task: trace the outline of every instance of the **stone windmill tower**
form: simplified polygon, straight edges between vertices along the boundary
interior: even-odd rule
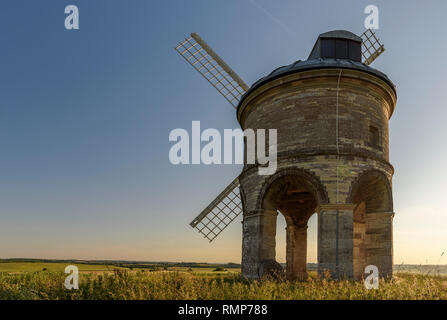
[[[277,129],[277,171],[271,176],[258,175],[257,165],[245,165],[241,174],[190,224],[211,241],[242,212],[243,218],[242,274],[251,280],[261,277],[275,258],[276,215],[283,214],[287,224],[286,272],[289,279],[301,279],[306,277],[307,236],[307,221],[313,213],[318,213],[318,273],[330,272],[334,278],[361,278],[367,265],[376,265],[382,277],[392,276],[393,252],[392,220],[394,215],[391,184],[393,168],[389,161],[389,121],[396,105],[396,88],[385,74],[368,65],[385,50],[372,31],[368,29],[360,38],[351,32],[338,30],[325,33],[319,36],[307,60],[280,67],[256,82],[249,88],[196,33],[178,45],[176,50],[202,74],[237,109],[237,118],[242,129]]]

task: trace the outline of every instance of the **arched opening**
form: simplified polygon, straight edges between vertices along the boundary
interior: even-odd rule
[[[262,205],[265,212],[271,212],[273,217],[274,213],[278,212],[284,216],[285,223],[286,249],[285,259],[286,261],[286,272],[288,279],[295,280],[302,280],[307,278],[307,272],[308,222],[310,217],[315,213],[318,203],[318,198],[316,189],[312,183],[302,176],[296,175],[284,175],[271,182],[264,196]],[[275,241],[276,231],[276,223],[274,228],[264,228],[264,232],[268,233],[263,236],[272,240],[269,241]],[[281,223],[277,225],[281,227]]]
[[[391,187],[387,178],[382,172],[375,170],[370,170],[360,175],[356,182],[353,184],[349,202],[356,204],[354,211],[353,240],[353,261],[354,277],[358,279],[362,278],[365,267],[370,264],[379,264],[373,261],[382,261],[388,257],[392,239],[390,228],[389,214],[393,211]]]
[[[307,237],[307,272],[317,272],[318,268],[318,214],[314,213],[308,220]],[[276,261],[284,267],[286,266],[286,252],[287,238],[286,233],[287,229],[287,224],[285,218],[283,214],[278,214],[277,218],[276,233]]]
[[[277,218],[276,237],[276,261],[279,263],[283,266],[285,266],[286,262],[286,230],[287,224],[285,218],[283,214],[278,214]]]
[[[308,229],[307,233],[308,237],[307,242],[307,271],[317,272],[318,268],[318,213],[314,213],[308,220]]]

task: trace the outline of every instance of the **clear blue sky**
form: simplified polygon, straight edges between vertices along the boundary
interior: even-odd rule
[[[398,104],[390,124],[391,136],[391,162],[397,171],[394,178],[395,224],[395,263],[437,263],[443,250],[447,249],[446,171],[447,109],[445,40],[447,1],[348,1],[184,0],[172,1],[76,0],[68,1],[52,0],[38,1],[4,0],[0,5],[0,258],[19,257],[239,262],[241,253],[241,225],[238,220],[213,243],[209,244],[187,225],[241,170],[241,166],[174,166],[168,161],[169,133],[174,128],[190,128],[192,120],[200,120],[203,128],[238,128],[235,113],[228,103],[172,49],[176,44],[191,32],[198,32],[249,85],[276,67],[307,57],[319,33],[335,29],[346,29],[358,34],[363,33],[364,8],[371,3],[380,8],[380,28],[378,34],[388,50],[372,65],[387,74],[398,87]],[[78,5],[80,12],[80,31],[67,31],[64,27],[64,7],[69,4]],[[312,219],[309,261],[315,261],[315,223]],[[280,231],[278,260],[284,261],[284,233]]]

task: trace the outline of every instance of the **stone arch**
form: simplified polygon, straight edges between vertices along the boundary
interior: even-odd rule
[[[349,196],[346,202],[355,204],[355,208],[353,214],[353,267],[354,277],[358,279],[362,277],[366,266],[372,264],[378,266],[382,275],[386,276],[392,274],[392,225],[393,205],[391,184],[389,179],[385,173],[376,169],[370,169],[362,172],[352,184]]]
[[[270,255],[273,259],[276,255],[275,245],[276,241],[276,224],[278,211],[284,216],[286,223],[286,269],[287,277],[292,280],[298,279],[301,280],[307,278],[307,226],[309,218],[316,212],[318,205],[329,201],[327,193],[317,176],[305,170],[298,168],[286,168],[279,171],[274,175],[265,180],[257,199],[257,210],[262,213],[265,222],[262,229],[262,236],[265,240],[266,245],[269,249]]]
[[[346,202],[349,203],[360,204],[361,202],[365,202],[365,209],[366,213],[373,212],[393,212],[393,205],[392,190],[390,182],[386,174],[379,170],[375,169],[370,169],[364,171],[358,175],[357,179],[351,184],[349,195]]]
[[[315,174],[304,169],[298,168],[285,168],[279,170],[265,181],[258,196],[256,204],[256,209],[263,209],[264,207],[263,203],[266,195],[269,190],[270,186],[277,180],[284,177],[288,176],[292,176],[300,179],[307,184],[312,191],[318,202],[318,204],[322,204],[329,203],[329,198],[326,189],[319,179]]]

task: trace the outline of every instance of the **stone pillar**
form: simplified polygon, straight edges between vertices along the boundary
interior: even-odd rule
[[[354,245],[353,254],[354,274],[354,278],[358,280],[364,278],[364,272],[366,265],[367,267],[365,256],[365,246],[366,224],[366,206],[365,202],[362,202],[354,209],[353,247]]]
[[[303,280],[307,278],[307,228],[308,228],[307,224],[301,225],[291,223],[287,225],[286,230],[287,239],[286,244],[287,277],[290,280]]]
[[[242,255],[242,275],[248,279],[257,279],[263,275],[259,275],[259,268],[262,261],[267,260],[275,260],[276,256],[276,226],[277,214],[276,210],[256,210],[244,215],[243,223],[243,232]]]
[[[333,279],[353,278],[353,216],[354,204],[325,204],[319,206],[318,211],[318,271],[320,275],[324,275],[324,273],[328,271]]]
[[[379,271],[379,276],[387,278],[392,277],[393,259],[393,238],[392,223],[394,215],[394,212],[381,212],[377,213],[366,213],[366,226],[365,245],[366,265],[374,265],[378,267]]]

